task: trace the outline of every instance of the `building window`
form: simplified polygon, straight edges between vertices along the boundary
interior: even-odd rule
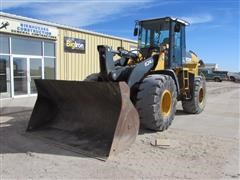
[[[14,37],[13,39],[12,37],[12,52],[13,54],[30,55],[36,55],[41,56],[42,54],[42,44],[40,40],[35,40],[22,38],[18,38]]]
[[[9,45],[9,37],[6,36],[2,34],[0,34],[0,53],[5,54],[9,54],[9,48],[10,50]]]
[[[53,56],[54,58],[55,54],[55,43],[51,42],[44,42],[44,56]]]
[[[55,58],[46,58],[45,56],[44,61],[44,78],[47,79],[55,79]]]

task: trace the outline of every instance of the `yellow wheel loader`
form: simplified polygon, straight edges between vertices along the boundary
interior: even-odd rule
[[[83,81],[41,80],[34,80],[39,94],[28,125],[27,130],[32,133],[36,133],[57,143],[66,145],[79,150],[79,152],[88,154],[95,157],[106,158],[111,155],[116,154],[127,148],[135,141],[140,125],[144,128],[156,131],[164,131],[170,126],[175,116],[177,101],[182,101],[183,110],[187,113],[198,114],[205,108],[205,99],[206,90],[205,79],[199,75],[198,68],[202,63],[194,52],[186,52],[185,43],[185,28],[188,23],[182,20],[169,17],[137,21],[134,30],[134,35],[138,37],[138,47],[137,52],[128,51],[120,47],[116,51],[105,45],[99,45],[97,48],[99,53],[100,69],[99,73],[91,74]],[[114,61],[114,56],[120,57]]]

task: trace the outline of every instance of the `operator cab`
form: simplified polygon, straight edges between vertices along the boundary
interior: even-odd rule
[[[136,25],[134,31],[134,36],[138,36],[138,48],[142,55],[147,58],[151,56],[153,52],[159,53],[161,49],[165,49],[166,55],[165,64],[167,69],[174,69],[182,66],[183,62],[185,59],[186,54],[185,35],[185,26],[189,24],[185,21],[179,19],[168,17],[163,18],[151,19],[136,21]]]

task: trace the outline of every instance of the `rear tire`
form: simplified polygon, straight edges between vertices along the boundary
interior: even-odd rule
[[[97,82],[98,81],[102,81],[102,79],[99,73],[94,73],[89,75],[83,80],[86,81],[93,81]]]
[[[139,113],[141,125],[145,128],[157,131],[163,131],[167,129],[171,124],[175,116],[177,100],[177,95],[176,86],[174,80],[170,76],[166,75],[159,75],[150,75],[145,78],[142,82],[139,87],[139,91],[137,97],[136,107]]]
[[[215,82],[221,82],[223,81],[219,78],[218,77],[214,78]]]
[[[230,75],[230,80],[234,82],[236,81],[235,77],[231,76]]]
[[[198,114],[202,112],[204,110],[206,102],[206,83],[205,79],[201,76],[196,76],[194,82],[194,93],[192,99],[188,101],[182,101],[182,106],[184,111],[188,113],[194,114]]]

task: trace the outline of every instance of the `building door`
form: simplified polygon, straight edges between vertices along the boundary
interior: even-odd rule
[[[35,85],[34,79],[41,79],[42,77],[43,71],[42,62],[42,58],[22,57],[16,57],[14,56],[12,60],[13,66],[13,96],[26,95],[36,94],[37,93]]]
[[[11,78],[10,73],[10,61],[9,56],[0,55],[0,99],[2,98],[6,98],[10,97]]]
[[[30,88],[29,93],[32,94],[33,94],[37,93],[35,84],[34,80],[37,79],[42,79],[42,59],[40,58],[29,58],[29,84],[30,82],[29,86]]]
[[[27,58],[18,57],[14,57],[13,60],[13,82],[14,92],[14,96],[20,95],[24,95],[28,94],[28,80],[27,63]]]

